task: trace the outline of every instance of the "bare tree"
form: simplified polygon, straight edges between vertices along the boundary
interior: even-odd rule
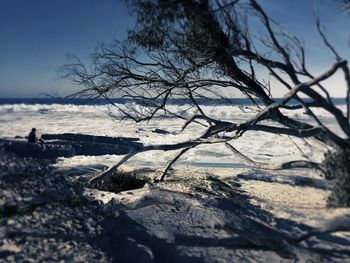
[[[271,19],[256,0],[166,0],[150,1],[135,0],[127,2],[138,20],[135,29],[129,32],[128,40],[110,45],[101,45],[94,54],[92,67],[88,69],[78,58],[72,58],[72,63],[64,67],[64,76],[86,88],[73,95],[79,96],[102,97],[113,103],[112,98],[120,96],[132,102],[123,107],[114,104],[123,113],[123,117],[131,119],[137,122],[146,121],[164,114],[184,119],[183,130],[194,122],[199,123],[203,126],[203,135],[190,141],[167,145],[152,145],[129,153],[117,164],[91,181],[90,185],[96,185],[108,177],[126,161],[138,153],[153,150],[178,150],[179,152],[166,168],[160,180],[163,180],[171,165],[188,151],[199,145],[218,143],[224,144],[235,154],[250,165],[268,169],[283,169],[301,167],[322,169],[322,164],[301,160],[297,160],[274,166],[256,162],[234,147],[232,142],[250,130],[282,134],[303,138],[313,138],[335,149],[349,149],[350,121],[350,74],[347,60],[343,59],[327,39],[317,21],[317,29],[324,44],[334,56],[334,63],[323,73],[315,77],[307,67],[305,50],[301,40],[285,32],[281,26]],[[218,120],[204,112],[199,101],[211,101],[218,98],[230,102],[230,91],[239,91],[253,102],[259,110],[255,116],[242,123]],[[346,83],[346,113],[335,105],[323,83],[339,71],[343,72]],[[188,119],[177,115],[169,109],[169,102],[174,98],[186,98],[197,111]],[[332,115],[344,134],[341,136],[330,130],[314,112],[314,108],[322,108]],[[274,99],[271,93],[271,84],[264,79],[268,75],[287,91],[281,100]],[[282,113],[281,109],[288,112],[303,108],[310,117],[310,121],[303,122]],[[259,31],[252,27],[253,23],[258,25]]]

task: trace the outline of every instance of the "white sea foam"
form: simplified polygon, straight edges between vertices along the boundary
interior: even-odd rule
[[[9,113],[41,113],[43,114],[52,112],[59,113],[59,112],[66,113],[84,113],[105,114],[112,112],[117,117],[121,117],[121,114],[115,108],[104,105],[85,105],[63,104],[25,104],[6,104],[0,105],[0,113],[1,115]],[[243,110],[236,106],[223,105],[213,106],[202,105],[201,107],[208,116],[224,120],[241,119],[245,119],[255,113],[256,109],[252,107],[244,107]],[[168,110],[176,114],[183,115],[186,117],[192,116],[197,111],[195,108],[185,104],[186,105],[171,105],[167,107]],[[292,112],[285,110],[282,111],[294,117],[304,119],[308,118],[303,109],[298,110],[293,110]],[[321,118],[331,118],[332,114],[322,109],[316,108],[312,110]],[[338,107],[345,113],[346,108],[345,104]],[[129,105],[127,104],[117,104],[117,106],[122,108]],[[142,110],[142,106],[137,106],[140,111]]]
[[[26,136],[32,127],[36,127],[40,133],[63,133],[67,132],[114,136],[138,137],[143,144],[169,144],[196,138],[205,130],[197,124],[190,125],[184,132],[180,132],[184,120],[171,118],[159,119],[137,124],[129,120],[120,121],[107,115],[111,111],[117,117],[122,116],[115,109],[102,105],[74,105],[50,104],[52,105],[38,104],[30,105],[26,104],[0,105],[0,137],[12,137],[17,135]],[[235,147],[257,161],[270,162],[279,162],[289,159],[302,159],[301,153],[287,136],[249,131],[241,138],[232,142]],[[239,159],[234,156],[222,145],[202,145],[190,151],[179,160],[179,164],[186,165],[197,163],[208,166],[220,163],[225,164],[240,163]],[[256,110],[248,107],[243,111],[235,106],[220,105],[218,106],[202,106],[203,110],[210,116],[217,119],[241,122],[253,116]],[[132,159],[133,163],[152,164],[156,163],[162,165],[174,156],[175,152],[145,152]],[[68,159],[62,159],[61,165],[70,165],[96,163],[109,165],[119,158],[115,156],[102,156],[98,157],[76,157]],[[326,148],[315,144],[317,151],[309,149],[301,139],[294,139],[312,160],[321,160]],[[315,108],[315,113],[337,133],[342,134],[329,113]],[[190,105],[170,105],[169,110],[174,113],[189,117],[196,113],[196,109],[192,108],[184,112]],[[303,120],[311,118],[301,110],[291,112],[293,117]],[[173,133],[168,135],[157,134],[152,132],[155,128],[162,128]]]
[[[25,104],[21,103],[23,104],[8,104],[0,105],[0,113],[9,112],[7,113],[14,112],[30,112],[28,111],[35,112],[89,112],[102,111],[106,111],[106,106],[102,105],[85,105],[63,104]]]

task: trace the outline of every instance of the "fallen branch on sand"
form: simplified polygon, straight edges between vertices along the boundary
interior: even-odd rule
[[[184,142],[175,144],[167,145],[154,145],[146,146],[132,151],[128,154],[124,156],[121,160],[114,165],[108,169],[90,179],[88,183],[89,187],[94,188],[98,185],[117,172],[121,165],[122,165],[137,154],[148,151],[164,151],[181,150],[169,163],[160,177],[159,181],[163,181],[171,167],[181,156],[191,149],[203,144],[214,144],[223,143],[237,156],[246,164],[251,167],[269,170],[278,170],[300,168],[305,168],[321,170],[322,172],[322,167],[319,163],[303,160],[291,161],[279,164],[270,164],[266,163],[256,162],[239,151],[228,142],[231,138],[221,139],[219,138],[214,140],[212,139],[204,139],[200,138],[197,140]]]
[[[63,67],[62,76],[84,87],[73,96],[82,96],[105,99],[119,110],[121,114],[120,118],[141,122],[165,116],[188,118],[182,130],[194,123],[206,122],[208,128],[204,128],[201,140],[226,136],[230,136],[225,142],[240,138],[247,132],[254,131],[284,135],[300,138],[313,138],[337,151],[350,149],[350,72],[347,60],[340,55],[328,40],[318,20],[316,24],[319,36],[325,47],[334,57],[334,61],[321,74],[314,76],[311,72],[315,71],[307,61],[305,48],[302,40],[288,33],[269,16],[256,0],[242,1],[232,1],[227,5],[220,1],[205,1],[185,0],[169,6],[159,1],[148,1],[146,6],[137,1],[130,1],[130,7],[137,17],[137,24],[125,41],[99,46],[93,56],[92,67],[86,67],[78,57],[72,57],[71,63]],[[202,103],[217,106],[223,105],[243,107],[243,104],[232,99],[233,94],[239,94],[249,99],[257,111],[240,123],[230,116],[222,120],[214,114],[208,113]],[[120,165],[138,153],[150,150],[181,150],[169,164],[160,178],[162,181],[170,168],[181,156],[201,144],[196,140],[173,145],[158,145],[154,147],[147,146],[128,154],[117,164],[91,182],[104,178],[115,171]],[[297,160],[277,165],[263,164],[250,160],[236,149],[228,146],[234,153],[251,166],[267,169],[313,168],[322,170],[321,165],[311,161]],[[344,94],[345,110],[335,103],[330,93],[334,88],[323,85],[340,72],[344,77]],[[173,113],[172,100],[176,98],[183,99],[190,106],[180,114]],[[329,125],[315,109],[324,111],[331,116],[341,132],[331,129]],[[287,90],[281,99],[274,98],[273,94],[282,87]],[[126,100],[125,104],[115,104],[112,100],[117,96]],[[296,111],[302,109],[308,118],[299,118]],[[350,180],[348,171],[345,177],[347,183],[341,185],[347,185]],[[339,205],[350,204],[350,196],[347,201]],[[252,21],[256,21],[259,26],[253,26]]]

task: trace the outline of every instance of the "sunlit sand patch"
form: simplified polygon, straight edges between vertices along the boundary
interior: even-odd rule
[[[330,193],[330,190],[313,187],[305,186],[292,185],[281,182],[267,182],[252,180],[247,181],[241,180],[242,188],[251,199],[251,203],[259,206],[263,209],[269,211],[277,217],[287,219],[317,228],[323,228],[333,220],[338,217],[345,217],[350,214],[350,208],[335,208],[329,209],[326,205],[326,201]],[[274,175],[270,174],[272,178]]]
[[[241,186],[239,188],[243,194],[249,197],[249,202],[273,214],[275,217],[287,219],[295,222],[305,224],[320,230],[328,228],[333,224],[338,224],[350,221],[350,208],[342,208],[330,209],[326,207],[326,199],[330,193],[329,189],[318,182],[324,180],[315,173],[309,173],[304,170],[301,177],[298,172],[265,172],[263,176],[270,177],[271,181],[267,182],[256,180],[250,180],[238,179],[242,173],[254,173],[254,170],[248,169],[231,169],[191,168],[178,167],[167,177],[165,181],[152,186],[146,184],[144,188],[126,191],[117,194],[90,189],[87,191],[89,195],[106,203],[112,200],[115,202],[126,205],[140,201],[146,196],[152,195],[153,187],[157,188],[192,195],[203,196],[216,193],[210,193],[210,182],[208,185],[208,176],[216,177],[223,181],[234,180],[238,181]],[[147,174],[153,179],[158,178],[162,171],[162,167],[156,167],[153,172]],[[310,180],[306,180],[304,185],[297,180],[293,178],[293,173],[296,179],[300,177],[305,178],[309,175]],[[136,168],[132,166],[126,166],[122,169],[130,171]],[[335,235],[344,236],[348,236],[348,232],[339,232]],[[314,179],[318,184],[313,185]],[[281,179],[284,175],[286,179],[282,180]],[[290,178],[286,178],[289,174]]]
[[[233,178],[240,172],[244,171],[244,169],[220,169],[198,168],[186,168],[182,167],[174,170],[167,176],[164,182],[160,182],[156,184],[157,188],[180,192],[182,193],[195,194],[194,187],[195,187],[201,184],[206,180],[208,176],[217,176],[223,179],[228,178]],[[107,203],[113,199],[120,201],[128,202],[127,199],[131,202],[138,198],[142,198],[144,194],[150,191],[150,184],[146,184],[143,188],[115,193],[86,188],[85,194],[103,202],[103,203]],[[162,167],[152,167],[152,171],[146,170],[145,175],[149,177],[153,180],[159,178],[163,171]],[[124,165],[122,168],[123,171],[128,172],[137,169],[137,167]]]

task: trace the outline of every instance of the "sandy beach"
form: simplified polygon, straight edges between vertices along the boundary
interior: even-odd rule
[[[350,254],[350,237],[347,232],[336,231],[336,227],[343,226],[349,222],[350,209],[326,209],[325,199],[329,193],[329,183],[316,176],[304,177],[295,173],[270,173],[248,169],[177,169],[162,183],[146,183],[143,188],[116,193],[84,188],[84,181],[94,173],[72,172],[68,175],[66,170],[60,170],[46,163],[37,163],[30,159],[21,159],[3,154],[1,161],[1,232],[0,257],[7,262],[30,261],[120,262],[225,262],[229,261],[262,262],[326,261],[345,262]],[[159,176],[160,168],[156,169],[144,169],[137,172],[151,179]],[[15,171],[20,171],[19,165],[26,167],[21,173],[4,170],[10,162]],[[126,165],[123,171],[134,171],[136,167]],[[35,167],[52,167],[44,169],[35,170]],[[333,228],[335,232],[327,233]]]
[[[119,192],[111,183],[108,191],[86,188],[87,180],[121,159],[123,155],[116,155],[60,157],[56,161],[50,162],[18,157],[3,152],[1,162],[1,234],[0,257],[7,262],[32,261],[123,262],[266,262],[323,261],[346,262],[350,255],[350,237],[349,233],[350,209],[326,207],[326,200],[332,188],[332,182],[322,178],[318,172],[308,169],[269,171],[251,168],[221,145],[204,145],[189,152],[180,159],[164,182],[154,183],[154,179],[159,178],[168,162],[175,154],[171,152],[151,151],[137,155],[121,167],[121,171],[142,175],[149,179],[141,188]],[[2,138],[10,139],[17,135],[24,135],[32,125],[39,127],[39,133],[75,132],[97,135],[136,137],[145,145],[157,143],[176,143],[200,134],[200,126],[192,125],[183,133],[177,133],[182,121],[171,119],[161,119],[139,125],[128,122],[117,122],[106,115],[107,108],[103,106],[51,105],[32,105],[18,104],[0,106],[0,119],[7,124],[7,129],[0,130]],[[288,136],[248,132],[245,136],[233,144],[254,160],[270,163],[279,163],[292,158],[321,161],[327,148],[310,140],[311,147],[298,139],[293,139],[301,148],[296,147]],[[206,109],[219,117],[234,117],[238,120],[245,117],[238,108],[210,108]],[[166,130],[166,134],[153,132],[156,128]],[[77,125],[84,115],[85,122]],[[31,122],[22,122],[23,117]],[[300,112],[300,118],[307,118]]]

